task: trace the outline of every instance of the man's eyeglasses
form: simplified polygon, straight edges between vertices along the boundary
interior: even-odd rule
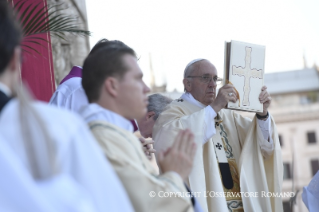
[[[214,78],[210,75],[204,74],[206,75],[198,76],[187,76],[187,78],[200,78],[200,80],[204,83],[209,83],[213,80],[216,84],[217,82],[218,81],[222,81],[222,78],[220,78],[216,76]]]

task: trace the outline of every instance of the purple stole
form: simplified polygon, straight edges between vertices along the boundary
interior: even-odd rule
[[[74,77],[82,77],[82,68],[75,66],[74,65],[70,72],[60,83],[60,85],[66,81]],[[134,132],[139,130],[138,129],[138,128],[135,121],[134,120],[130,120],[133,126],[134,130]]]
[[[80,77],[81,79],[82,75],[82,68],[75,66],[74,65],[70,72],[60,83],[60,85],[66,81],[74,77]]]

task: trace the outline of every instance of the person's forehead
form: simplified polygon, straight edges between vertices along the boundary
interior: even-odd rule
[[[125,64],[130,66],[135,67],[137,66],[137,61],[136,57],[135,57],[132,55],[128,54],[124,54],[122,57],[122,61],[123,60]]]
[[[201,75],[208,74],[214,76],[218,75],[217,74],[217,71],[214,65],[208,61],[201,61],[196,64],[195,74]]]
[[[133,71],[135,74],[139,74],[143,72],[142,71],[137,62],[137,61],[136,57],[135,57],[131,55],[127,54],[123,56],[123,59],[125,63],[129,70]]]

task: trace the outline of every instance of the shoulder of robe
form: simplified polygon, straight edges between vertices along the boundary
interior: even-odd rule
[[[194,107],[194,105],[187,101],[181,98],[177,99],[176,99],[171,102],[167,107],[168,108],[178,108],[185,109],[190,107]]]
[[[160,114],[158,119],[165,117],[166,120],[168,117],[183,116],[189,114],[189,108],[193,106],[188,102],[182,99],[175,99],[168,105],[166,107],[162,113]]]
[[[186,104],[188,103],[183,99],[181,98],[179,99],[177,99],[173,100],[169,105],[168,104],[166,108],[171,108],[182,107]]]
[[[177,99],[173,100],[170,104],[167,105],[165,109],[162,113],[163,113],[170,110],[174,110],[179,108],[183,108],[184,104],[185,104],[185,100],[181,99]]]
[[[142,150],[142,146],[140,142],[136,136],[131,132],[122,129],[112,124],[105,121],[93,121],[89,123],[91,131],[101,146],[104,153],[107,157],[111,163],[116,163],[117,165],[126,166],[129,164],[138,164],[137,167],[148,170],[151,173],[157,173],[153,167],[150,162],[145,156],[144,152]]]
[[[174,102],[183,103],[184,101],[184,99],[182,98],[180,98],[173,101]]]
[[[100,132],[102,133],[107,132],[108,135],[107,138],[110,138],[114,136],[119,136],[123,138],[124,139],[136,140],[137,138],[134,134],[130,132],[120,128],[108,122],[104,121],[93,121],[88,124],[91,130],[94,131]]]
[[[88,127],[80,116],[65,109],[58,108],[54,106],[38,101],[34,101],[31,105],[40,118],[50,134],[55,137],[59,136],[59,142],[61,143],[72,140],[75,134],[79,134],[79,130],[88,129]],[[12,124],[18,123],[20,119],[19,114],[19,104],[18,100],[14,99],[9,102],[7,107],[2,111],[0,120],[1,120],[0,128],[5,131],[5,127],[12,127]],[[3,123],[7,126],[2,126]]]
[[[104,144],[102,146],[113,149],[113,150],[117,149],[119,151],[123,151],[125,152],[131,148],[140,147],[140,144],[137,138],[134,134],[120,128],[116,126],[105,121],[93,121],[88,124],[88,125],[96,139],[98,140],[100,144]],[[113,155],[114,151],[110,151],[109,154]],[[130,144],[132,145],[127,145]]]
[[[74,129],[78,130],[79,126],[85,126],[87,129],[87,126],[82,118],[77,114],[66,109],[56,107],[42,102],[37,101],[32,104],[35,108],[40,114],[41,118],[48,122],[51,126],[54,125],[54,128],[60,127],[58,128],[64,131],[70,131],[70,129]]]
[[[69,95],[73,93],[75,91],[83,89],[82,84],[81,85],[82,78],[76,77],[74,77],[66,81],[62,84],[61,84],[57,87],[56,92],[63,93]]]
[[[187,115],[187,103],[185,100],[181,101],[178,102],[178,99],[174,99],[170,104],[166,106],[163,112],[159,114],[159,116],[155,122],[153,129],[153,135],[157,133],[165,124],[169,123],[173,120],[177,119],[185,115]]]

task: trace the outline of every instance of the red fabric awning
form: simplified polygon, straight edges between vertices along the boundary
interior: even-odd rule
[[[45,39],[49,42],[38,40],[36,41],[41,43],[41,45],[27,42],[27,44],[42,54],[40,55],[33,50],[27,49],[31,54],[27,53],[23,53],[22,57],[23,57],[21,69],[21,76],[23,81],[26,82],[33,93],[36,99],[48,102],[52,95],[55,90],[54,70],[53,66],[52,49],[51,44],[50,33],[44,33],[35,36]],[[35,5],[40,3],[40,7],[47,7],[47,0],[28,0],[22,9],[26,8],[26,7],[32,3]],[[21,0],[9,0],[9,3],[15,4]],[[36,12],[34,10],[34,15]]]

